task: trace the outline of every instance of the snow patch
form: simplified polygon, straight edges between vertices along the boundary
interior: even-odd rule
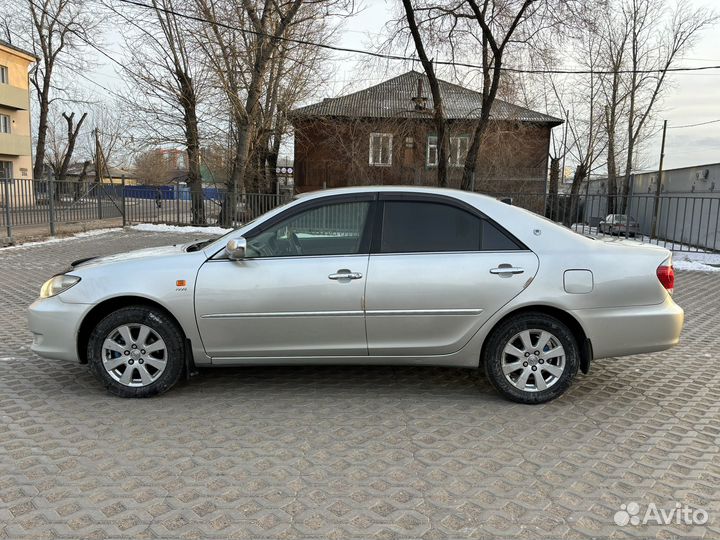
[[[177,233],[181,234],[186,233],[200,233],[210,235],[224,235],[233,230],[234,229],[211,226],[207,227],[193,226],[182,226],[163,224],[139,224],[130,227],[131,229],[148,232],[158,232]]]
[[[77,233],[70,236],[60,237],[51,237],[45,240],[22,243],[22,244],[0,248],[0,251],[24,249],[25,248],[41,245],[59,243],[81,238],[98,236],[123,230],[120,228],[106,228],[104,229],[98,229]]]
[[[673,260],[673,266],[675,270],[693,271],[708,272],[720,272],[720,267],[710,266],[701,262],[697,261],[687,260]]]

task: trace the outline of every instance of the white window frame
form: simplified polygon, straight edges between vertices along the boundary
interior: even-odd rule
[[[464,167],[466,155],[469,148],[470,140],[469,135],[449,136],[449,149],[450,153],[448,157],[448,164],[452,167]],[[438,163],[439,150],[438,145],[438,139],[436,135],[428,135],[427,139],[426,156],[426,165],[429,167],[436,167]],[[461,141],[464,141],[465,148],[464,155],[461,156]],[[453,155],[453,145],[455,148],[455,155]]]
[[[438,139],[436,135],[428,135],[427,141],[426,158],[426,165],[429,167],[436,167],[438,164]],[[434,156],[432,156],[431,155],[431,151],[434,152]],[[434,159],[430,158],[434,157]]]
[[[393,135],[389,133],[383,133],[375,132],[369,134],[369,166],[375,166],[388,167],[392,166]],[[373,158],[375,146],[375,144],[380,144],[380,162],[375,162]],[[387,159],[383,161],[383,141],[387,139],[388,145],[388,150]]]
[[[469,136],[465,135],[450,137],[450,146],[449,165],[452,167],[464,167],[467,154],[469,147]],[[464,155],[461,149],[461,142],[464,141],[465,149]],[[454,156],[453,153],[453,144],[455,144],[456,151]]]
[[[9,76],[8,67],[4,65],[0,65],[0,84],[9,84]]]
[[[6,114],[0,114],[0,133],[7,134],[12,133],[12,120],[10,116]]]

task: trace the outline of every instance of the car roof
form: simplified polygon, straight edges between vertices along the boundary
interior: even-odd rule
[[[296,197],[303,200],[318,198],[335,195],[392,192],[427,194],[433,194],[451,197],[459,200],[463,200],[472,204],[482,203],[483,205],[492,204],[507,206],[507,204],[494,197],[488,195],[457,189],[426,186],[388,185],[382,186],[360,186],[336,188],[300,193]]]

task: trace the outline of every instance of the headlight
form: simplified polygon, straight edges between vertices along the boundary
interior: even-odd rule
[[[82,278],[75,276],[62,274],[53,277],[44,283],[41,288],[40,294],[40,298],[48,298],[57,295],[73,286],[79,282]]]

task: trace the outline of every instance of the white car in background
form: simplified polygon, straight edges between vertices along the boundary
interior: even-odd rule
[[[50,279],[28,311],[33,338],[32,350],[44,357],[84,362],[111,393],[125,397],[149,397],[168,390],[193,367],[287,364],[358,364],[431,365],[483,368],[494,387],[508,399],[525,403],[542,403],[562,395],[580,369],[587,373],[592,359],[661,351],[678,343],[684,312],[672,299],[674,276],[670,251],[656,246],[632,246],[589,239],[532,213],[479,194],[453,190],[387,186],[329,190],[305,195],[216,240],[142,250],[75,262],[70,269]]]

